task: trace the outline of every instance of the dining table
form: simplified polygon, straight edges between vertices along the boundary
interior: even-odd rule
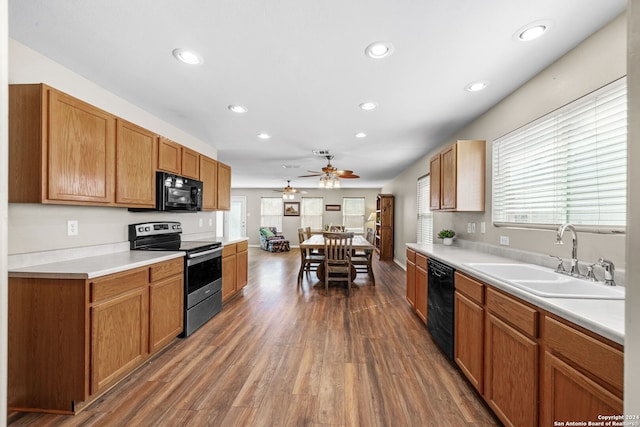
[[[313,234],[311,237],[300,243],[300,250],[308,249],[323,250],[324,248],[324,234]],[[352,242],[352,251],[375,251],[375,246],[371,243],[362,235],[354,235]],[[320,265],[316,272],[318,278],[321,282],[324,281],[324,266]],[[357,272],[354,266],[352,264],[352,278],[355,279]],[[375,281],[374,276],[370,277]],[[371,269],[371,276],[373,273]]]

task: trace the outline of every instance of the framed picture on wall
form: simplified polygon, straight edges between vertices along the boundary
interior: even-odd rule
[[[341,205],[331,205],[327,204],[326,206],[325,204],[325,210],[328,211],[340,211],[341,209]]]
[[[300,203],[298,202],[284,202],[284,211],[283,215],[286,216],[299,216],[300,214],[300,206],[299,208]]]

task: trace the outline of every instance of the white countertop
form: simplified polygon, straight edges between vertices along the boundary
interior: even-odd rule
[[[90,279],[136,268],[185,256],[183,251],[127,251],[129,250],[102,255],[36,265],[12,269],[7,272],[9,277],[63,279]]]
[[[469,274],[512,295],[572,322],[600,335],[620,344],[624,345],[624,316],[625,300],[554,298],[541,297],[520,289],[508,283],[484,274],[464,264],[469,263],[492,263],[523,263],[512,259],[455,246],[433,245],[423,245],[408,243],[407,247],[428,256],[443,261],[458,270]]]

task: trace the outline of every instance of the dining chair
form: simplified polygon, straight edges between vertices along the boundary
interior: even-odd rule
[[[312,233],[311,228],[310,226],[304,228],[304,235],[305,239],[308,239],[312,237]],[[322,254],[322,250],[320,249],[311,249],[310,252],[313,255],[320,255]]]
[[[352,265],[351,260],[352,242],[354,233],[350,232],[346,233],[324,233],[324,262],[325,288],[327,297],[329,290],[329,281],[338,282],[346,282],[347,291],[347,295],[350,295],[350,291],[352,279]]]
[[[302,282],[302,278],[305,271],[307,272],[307,276],[309,276],[309,273],[313,271],[317,271],[319,266],[324,262],[324,256],[315,252],[310,251],[312,250],[300,247],[301,263],[297,283],[299,288]],[[298,233],[299,243],[302,244],[306,239],[305,228],[298,228]]]
[[[373,286],[375,286],[375,277],[372,269],[373,253],[373,249],[362,249],[364,250],[353,251],[353,254],[351,258],[352,265],[354,265],[356,272],[367,273],[370,279]],[[366,240],[373,245],[373,240],[374,238],[372,229],[367,229]]]

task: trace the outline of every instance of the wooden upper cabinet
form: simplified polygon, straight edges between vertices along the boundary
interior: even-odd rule
[[[114,200],[115,117],[99,109],[42,84],[28,85],[10,85],[9,97],[9,202],[18,202],[103,205],[112,205]]]
[[[117,119],[116,155],[116,204],[120,206],[135,207],[146,207],[153,208],[156,202],[155,179],[155,173],[157,161],[157,135],[145,129],[121,119]]]
[[[482,140],[461,140],[453,144],[432,158],[430,164],[430,210],[463,211],[485,211],[485,157],[486,143]]]
[[[218,162],[217,187],[218,192],[217,197],[217,210],[230,210],[231,204],[231,169],[228,165]]]
[[[202,155],[200,157],[200,179],[203,183],[203,210],[213,210],[217,209],[217,195],[218,191],[217,186],[218,162],[215,160]]]
[[[156,169],[180,175],[182,166],[182,152],[180,144],[179,144],[164,137],[160,137],[158,143],[158,165]]]
[[[193,150],[189,149],[185,147],[181,147],[181,175],[191,178],[195,179],[200,180],[200,154]]]

